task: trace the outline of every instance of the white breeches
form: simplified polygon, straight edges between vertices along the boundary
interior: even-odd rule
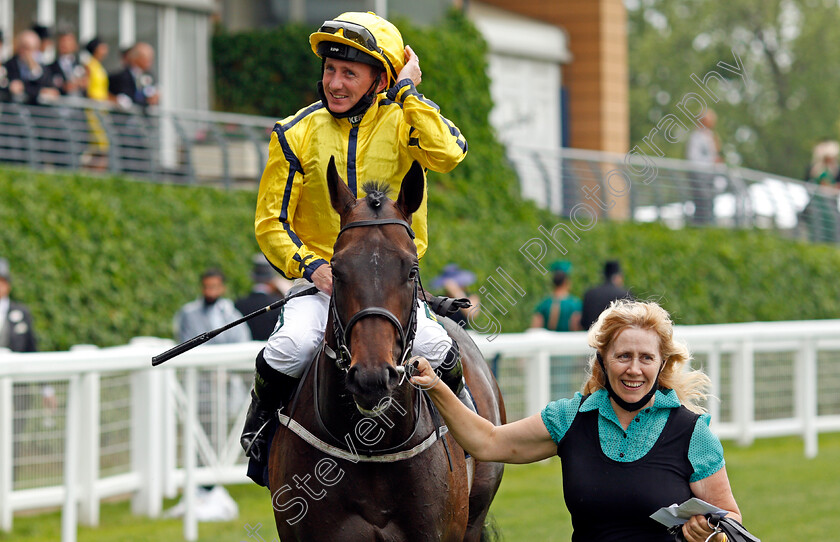
[[[297,378],[301,377],[307,365],[311,362],[324,335],[329,311],[329,296],[320,291],[316,294],[294,298],[284,306],[275,328],[267,343],[263,355],[270,367],[289,376]],[[434,369],[441,364],[453,342],[443,327],[423,302],[418,299],[416,310],[416,333],[411,354],[425,357]],[[290,293],[300,291],[297,281]],[[312,285],[307,281],[301,287],[308,287]]]

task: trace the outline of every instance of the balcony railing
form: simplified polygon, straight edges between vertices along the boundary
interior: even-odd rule
[[[507,155],[519,179],[522,195],[557,213],[585,225],[596,219],[660,222],[677,229],[686,225],[771,229],[784,236],[826,243],[840,243],[840,212],[838,208],[838,190],[749,169],[720,165],[705,167],[687,161],[562,148],[543,148],[515,146],[508,146]],[[152,108],[124,110],[108,103],[71,98],[46,107],[0,103],[0,162],[20,164],[39,169],[104,171],[159,182],[256,187],[267,159],[269,136],[277,118],[214,112]]]

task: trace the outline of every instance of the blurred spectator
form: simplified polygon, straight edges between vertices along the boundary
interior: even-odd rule
[[[102,63],[109,53],[109,47],[107,43],[101,41],[98,37],[94,37],[84,46],[90,56],[85,66],[88,84],[87,89],[87,97],[93,100],[104,101],[109,100],[109,84],[108,75]]]
[[[581,300],[570,294],[570,275],[572,267],[570,262],[564,261],[556,261],[549,267],[553,274],[552,280],[554,288],[551,295],[542,300],[535,309],[531,324],[531,328],[543,328],[553,331],[580,331],[581,305]]]
[[[467,308],[462,308],[448,317],[464,328],[469,329],[469,320],[468,315],[472,312],[475,318],[476,313],[479,309],[479,299],[477,295],[468,293],[467,289],[475,283],[476,279],[475,274],[470,271],[462,269],[455,263],[451,263],[444,267],[441,274],[433,279],[430,286],[434,289],[443,289],[445,296],[453,298],[465,298],[470,301],[471,306]]]
[[[71,96],[82,96],[87,86],[87,79],[85,68],[81,63],[78,56],[78,43],[74,34],[70,32],[62,32],[57,39],[57,56],[55,61],[48,66],[51,79],[51,85],[59,90],[62,95]]]
[[[700,120],[700,126],[690,132],[685,149],[686,159],[700,166],[706,170],[711,170],[712,165],[723,162],[720,153],[720,142],[715,130],[717,122],[717,114],[709,108]],[[696,172],[689,175],[691,194],[695,209],[693,217],[696,224],[706,224],[712,222],[714,215],[714,173]]]
[[[840,144],[836,141],[825,139],[816,145],[813,150],[812,161],[806,173],[806,180],[820,186],[815,190],[809,190],[810,198],[809,202],[799,215],[807,230],[809,240],[813,242],[828,243],[836,243],[840,238],[840,213],[838,213],[838,194],[836,190],[840,185],[840,166],[837,161],[840,157]]]
[[[225,278],[223,273],[217,269],[209,269],[200,276],[202,296],[195,300],[184,305],[175,316],[174,329],[176,340],[182,342],[200,334],[223,326],[242,317],[230,299],[223,297],[226,291]],[[211,339],[207,344],[217,344],[242,342],[251,340],[250,329],[246,326],[239,325],[232,328]]]
[[[0,348],[7,348],[14,352],[34,352],[38,349],[32,323],[32,318],[27,306],[10,300],[11,284],[11,275],[9,262],[4,258],[0,257]]]
[[[39,49],[40,40],[37,34],[29,29],[18,34],[15,39],[15,55],[4,64],[6,75],[9,81],[8,86],[9,100],[20,103],[36,104],[39,98],[51,98],[59,96],[57,89],[51,88],[47,71],[37,60]]]
[[[602,312],[609,306],[612,301],[620,299],[632,299],[630,292],[624,288],[624,279],[619,260],[610,260],[605,262],[603,271],[604,281],[601,285],[591,288],[584,294],[581,317],[581,330],[588,330]]]
[[[108,75],[102,63],[109,53],[109,48],[107,43],[101,41],[98,37],[94,37],[84,46],[90,56],[85,67],[87,74],[87,97],[92,100],[101,101],[106,101],[110,98]],[[109,142],[106,132],[100,121],[99,115],[106,115],[107,111],[87,109],[86,114],[91,134],[91,145],[81,159],[84,166],[100,170],[107,168]]]
[[[806,172],[805,179],[806,181],[825,186],[840,186],[840,144],[836,141],[826,138],[818,143],[813,149],[812,154],[812,160]]]
[[[128,109],[133,104],[144,106],[158,104],[159,98],[150,70],[154,62],[154,49],[148,43],[138,42],[125,53],[125,69],[109,76],[109,92],[116,97],[117,101],[123,108]]]
[[[253,283],[252,289],[248,296],[242,297],[235,302],[235,307],[243,316],[265,307],[283,298],[291,285],[291,281],[287,281],[276,272],[261,253],[253,256],[252,261],[253,265],[251,275]],[[275,326],[281,311],[275,310],[251,319],[247,322],[253,340],[267,341]]]
[[[49,28],[47,26],[36,23],[32,25],[31,29],[38,37],[40,41],[39,42],[37,57],[38,62],[44,65],[48,63],[48,61],[53,59],[47,57],[52,48],[52,35]]]
[[[4,102],[9,101],[8,86],[9,82],[6,71],[5,64],[4,66],[5,60],[3,57],[4,35],[3,30],[0,30],[0,102]]]

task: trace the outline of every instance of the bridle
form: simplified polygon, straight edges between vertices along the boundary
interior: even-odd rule
[[[335,303],[335,293],[330,300],[330,310],[333,322],[333,335],[336,345],[335,351],[325,343],[324,348],[327,356],[334,361],[339,369],[345,372],[349,370],[352,355],[349,348],[350,334],[354,325],[364,318],[373,316],[385,318],[397,329],[401,346],[399,365],[404,365],[412,349],[416,331],[416,307],[412,306],[407,324],[404,328],[398,317],[385,308],[376,306],[366,307],[352,315],[345,325],[342,322]],[[382,220],[361,220],[348,223],[342,227],[336,239],[336,243],[342,234],[350,228],[379,226],[391,224],[401,225],[405,228],[411,239],[416,237],[408,222],[398,219],[384,219]],[[416,303],[419,279],[419,267],[415,264],[412,269],[414,275],[413,286],[412,303]]]

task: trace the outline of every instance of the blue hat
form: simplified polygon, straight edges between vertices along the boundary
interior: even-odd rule
[[[555,260],[550,266],[550,271],[554,273],[561,271],[568,275],[572,270],[572,263],[568,261],[562,260]]]
[[[432,288],[439,288],[443,287],[444,283],[450,280],[454,280],[460,287],[465,288],[475,283],[476,279],[475,274],[469,271],[461,269],[457,264],[453,263],[446,265],[441,273],[441,274],[433,279],[431,285]]]

